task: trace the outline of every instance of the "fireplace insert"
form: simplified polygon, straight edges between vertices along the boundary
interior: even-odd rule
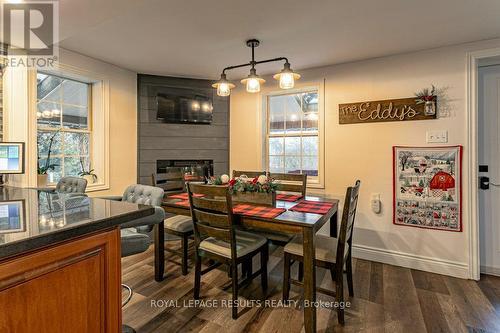
[[[157,160],[156,165],[156,175],[153,175],[153,181],[154,185],[162,188],[166,191],[183,191],[186,182],[206,182],[207,178],[213,175],[213,160]]]

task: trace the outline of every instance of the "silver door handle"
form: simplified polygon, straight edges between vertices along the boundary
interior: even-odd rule
[[[489,184],[495,186],[499,187],[500,185],[500,184],[494,183],[490,181]]]

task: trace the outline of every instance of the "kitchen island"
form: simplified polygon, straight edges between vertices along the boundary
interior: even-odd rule
[[[0,332],[121,332],[121,285],[120,224],[153,214],[155,210],[150,206],[118,202],[79,195],[66,195],[50,192],[2,186],[0,190],[0,309]]]

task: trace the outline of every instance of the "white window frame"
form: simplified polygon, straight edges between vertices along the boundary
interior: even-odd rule
[[[307,185],[308,188],[324,189],[324,117],[324,84],[318,84],[316,85],[311,85],[303,87],[285,90],[273,91],[263,94],[263,120],[264,118],[263,127],[263,163],[265,166],[266,171],[269,171],[269,137],[274,135],[270,135],[269,111],[269,98],[273,96],[289,95],[294,94],[313,92],[313,91],[318,93],[318,136],[319,140],[318,155],[318,176],[313,179],[308,178]],[[303,133],[299,136],[309,136]],[[277,136],[288,136],[285,134]]]
[[[100,74],[87,71],[83,69],[60,63],[57,69],[48,71],[40,71],[45,74],[50,74],[90,84],[91,91],[89,104],[92,114],[89,120],[89,126],[92,131],[89,150],[90,155],[91,167],[95,172],[98,178],[96,183],[88,184],[87,188],[87,192],[106,190],[110,188],[109,179],[109,96],[109,80]],[[30,99],[32,138],[31,142],[37,143],[36,137],[38,129],[36,116],[37,108],[37,84],[36,71],[33,71],[30,76]]]

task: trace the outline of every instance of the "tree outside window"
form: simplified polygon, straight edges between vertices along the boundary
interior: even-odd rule
[[[91,142],[92,137],[90,101],[91,88],[90,84],[50,74],[37,73],[37,127],[38,161],[39,165],[45,165],[48,155],[50,138],[54,137],[50,158],[50,163],[55,165],[54,169],[48,171],[49,183],[55,183],[64,176],[77,176],[83,169],[90,170]]]

